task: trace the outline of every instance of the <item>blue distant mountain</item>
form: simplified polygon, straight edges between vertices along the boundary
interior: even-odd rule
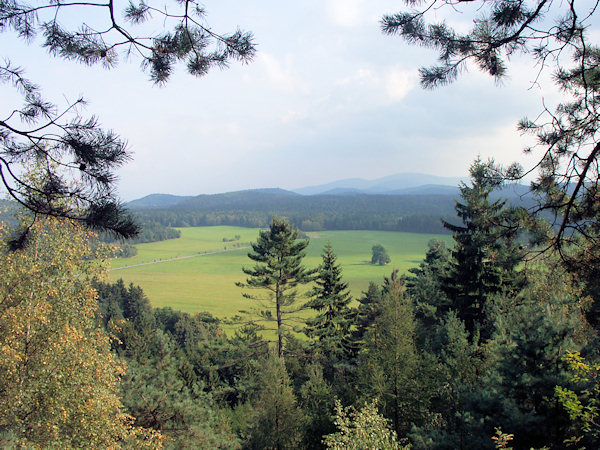
[[[306,187],[292,190],[294,192],[304,195],[327,195],[368,194],[420,195],[426,192],[428,195],[453,195],[458,191],[453,191],[448,187],[457,188],[460,182],[468,180],[468,177],[442,177],[431,175],[415,173],[404,173],[371,180],[356,178],[340,180],[321,185]]]

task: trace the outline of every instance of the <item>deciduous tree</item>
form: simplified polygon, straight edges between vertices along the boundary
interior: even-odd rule
[[[336,415],[335,424],[339,431],[326,436],[324,442],[328,449],[351,449],[355,450],[373,448],[385,450],[399,450],[404,449],[408,450],[410,446],[405,447],[400,445],[397,435],[394,431],[390,429],[388,421],[383,416],[378,413],[377,409],[376,402],[366,403],[360,410],[356,410],[354,407],[344,408],[338,400],[336,403]]]
[[[381,244],[377,244],[372,247],[372,254],[371,263],[374,264],[384,265],[390,263],[391,260],[387,252]]]
[[[141,433],[150,439],[145,444],[159,445],[158,436],[131,427],[131,418],[125,414],[119,395],[119,382],[125,368],[111,353],[108,335],[98,327],[95,315],[96,293],[88,278],[100,274],[98,265],[88,246],[89,237],[73,224],[55,219],[47,219],[34,225],[31,232],[31,245],[24,250],[8,253],[3,247],[0,268],[2,282],[0,290],[0,430],[12,436],[12,444],[20,447],[53,445],[66,448],[81,447],[114,447],[129,442],[134,446],[144,445],[137,435]]]

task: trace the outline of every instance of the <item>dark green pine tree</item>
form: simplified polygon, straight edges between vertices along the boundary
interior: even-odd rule
[[[582,308],[580,287],[565,273],[556,267],[556,262],[541,262],[530,270],[531,282],[516,296],[496,295],[492,315],[496,325],[492,337],[485,345],[488,361],[488,368],[476,376],[478,389],[462,397],[461,401],[471,418],[473,435],[479,434],[480,440],[489,442],[489,437],[497,427],[514,435],[513,448],[568,448],[566,440],[573,436],[568,414],[555,394],[557,386],[569,386],[570,378],[564,358],[566,351],[597,351],[593,342],[596,337],[585,320]],[[599,448],[593,445],[588,447],[581,441],[574,444],[575,448]],[[466,448],[485,448],[476,442],[472,442]]]
[[[341,268],[337,263],[337,258],[329,241],[324,248],[322,255],[323,263],[319,266],[315,287],[311,292],[311,300],[304,305],[316,311],[317,315],[307,320],[305,332],[309,337],[315,339],[314,346],[321,351],[327,359],[340,359],[348,354],[350,333],[350,328],[353,322],[354,311],[348,306],[352,299],[348,290],[348,284],[342,280]]]
[[[504,290],[514,291],[523,285],[522,278],[516,271],[516,266],[520,262],[522,254],[516,241],[517,229],[515,212],[505,207],[506,200],[490,201],[490,194],[500,186],[500,179],[495,177],[491,162],[486,164],[477,159],[470,168],[471,187],[463,183],[460,188],[462,202],[457,200],[455,209],[463,225],[453,225],[443,220],[444,227],[452,231],[455,244],[449,271],[442,281],[442,288],[450,300],[450,305],[465,323],[467,329],[471,335],[484,324],[486,299],[491,295]]]
[[[411,300],[406,298],[403,282],[396,269],[390,277],[385,278],[381,303],[381,313],[367,331],[364,338],[364,345],[358,357],[357,383],[364,398],[378,398],[384,415],[391,420],[394,428],[398,435],[403,436],[410,430],[411,426],[422,421],[426,413],[429,394],[426,390],[428,376],[424,374],[422,362],[415,341],[415,330],[414,307]]]
[[[442,322],[450,306],[449,300],[441,288],[441,284],[449,269],[450,251],[443,242],[433,239],[428,242],[428,249],[424,261],[417,267],[409,269],[410,274],[405,278],[406,293],[413,300],[415,307],[415,316],[418,320],[418,339],[420,343],[431,339],[433,330]]]
[[[308,245],[308,240],[298,240],[298,231],[285,220],[274,217],[269,229],[260,232],[256,243],[252,243],[252,249],[247,256],[256,263],[251,268],[243,267],[243,272],[249,276],[245,283],[237,283],[238,287],[267,291],[262,295],[251,295],[243,292],[243,296],[254,301],[258,305],[249,312],[256,317],[258,322],[274,323],[277,336],[277,342],[278,356],[283,358],[284,352],[283,338],[292,323],[299,320],[297,313],[304,307],[295,305],[298,293],[296,288],[313,280],[314,270],[309,270],[302,265],[302,260],[305,255],[304,251]]]
[[[298,405],[283,358],[279,357],[275,354],[271,354],[260,361],[260,370],[258,376],[258,389],[252,403],[254,412],[250,414],[249,440],[244,447],[255,449],[298,449],[302,438],[302,432],[305,422],[305,418],[301,409]]]
[[[364,345],[365,336],[370,327],[372,327],[377,318],[381,315],[382,309],[382,289],[373,282],[370,282],[367,291],[364,291],[362,297],[357,299],[359,304],[354,317],[354,328],[352,332],[351,343],[351,349],[353,353],[353,357],[356,357],[359,351]]]

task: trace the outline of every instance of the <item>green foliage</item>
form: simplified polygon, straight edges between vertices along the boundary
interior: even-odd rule
[[[377,244],[372,247],[372,252],[371,263],[374,264],[385,265],[391,262],[391,260],[387,252],[381,244]]]
[[[171,448],[187,448],[199,445],[205,448],[237,448],[239,444],[225,413],[216,403],[212,394],[221,394],[226,380],[215,384],[211,367],[219,361],[214,355],[224,339],[217,320],[205,314],[192,315],[175,311],[169,308],[153,309],[141,288],[131,285],[127,288],[121,280],[114,284],[96,283],[99,294],[99,318],[114,334],[113,349],[128,362],[128,366],[121,385],[121,392],[124,404],[138,424],[159,431],[166,438],[165,445]]]
[[[308,378],[301,388],[300,393],[301,406],[304,412],[306,419],[303,444],[305,448],[322,448],[322,437],[335,431],[332,412],[334,407],[334,397],[331,385],[324,379],[322,367],[318,363],[313,363],[308,366],[307,370],[308,374]]]
[[[541,267],[532,273],[531,283],[517,297],[505,296],[495,298],[495,332],[488,344],[490,366],[481,380],[484,387],[471,395],[469,399],[474,416],[481,420],[480,436],[492,435],[493,427],[498,426],[514,434],[514,445],[518,448],[558,447],[569,437],[569,422],[566,413],[559,405],[555,396],[555,386],[568,383],[567,367],[562,358],[565,349],[576,349],[586,342],[585,325],[578,300],[578,291],[570,285],[567,278],[561,280],[553,271]]]
[[[325,436],[324,441],[327,448],[336,450],[349,449],[361,450],[374,449],[385,450],[404,449],[408,450],[411,446],[402,446],[398,441],[396,433],[390,429],[388,421],[377,412],[376,402],[366,403],[363,408],[357,410],[353,407],[343,408],[340,402],[336,400],[335,409],[336,413],[335,424],[338,429],[335,433]]]
[[[176,347],[169,336],[159,331],[153,336],[152,357],[148,358],[130,360],[128,369],[122,383],[123,401],[128,410],[135,418],[137,424],[160,431],[167,439],[165,445],[170,448],[187,448],[191,447],[210,448],[237,448],[239,444],[225,416],[216,405],[211,394],[204,391],[202,383],[198,381],[193,370],[187,369],[188,364],[184,355],[176,353]]]
[[[91,238],[71,223],[50,219],[34,224],[31,233],[31,243],[26,249],[8,253],[4,249],[0,264],[0,271],[3,282],[0,293],[0,430],[11,435],[13,444],[18,447],[45,447],[49,445],[62,448],[97,447],[105,448],[128,444],[132,446],[160,445],[160,436],[131,426],[131,418],[127,416],[119,395],[119,382],[125,368],[110,351],[109,335],[95,325],[96,293],[88,278],[101,275],[101,265],[92,260],[88,244]]]
[[[352,336],[353,346],[355,350],[361,348],[364,344],[367,332],[373,325],[382,312],[382,290],[374,282],[370,282],[367,291],[363,292],[363,296],[358,299],[359,305],[357,309],[356,320],[356,326]]]
[[[428,394],[424,388],[426,376],[416,374],[423,374],[420,358],[415,343],[415,324],[413,304],[404,294],[403,283],[395,270],[390,278],[385,279],[381,304],[381,313],[374,321],[366,333],[363,346],[359,354],[358,369],[358,378],[364,397],[380,399],[382,410],[387,418],[391,419],[395,431],[402,436],[408,432],[413,424],[420,423],[424,417],[428,399]]]
[[[244,293],[244,297],[254,301],[258,305],[252,312],[255,318],[262,322],[275,322],[276,327],[278,356],[283,357],[284,351],[283,340],[284,336],[289,330],[289,324],[297,319],[297,314],[303,306],[295,306],[297,295],[297,288],[312,281],[314,270],[307,270],[302,264],[302,260],[305,255],[304,251],[308,245],[308,240],[297,240],[298,232],[285,220],[273,218],[270,228],[260,232],[256,243],[252,243],[252,249],[247,256],[256,263],[252,268],[242,267],[243,272],[250,277],[243,283],[236,283],[240,287],[267,291],[266,295],[252,295]]]
[[[574,427],[575,436],[570,437],[569,442],[574,445],[590,447],[598,446],[600,439],[600,428],[597,419],[600,415],[600,364],[586,361],[578,351],[567,351],[563,358],[568,363],[570,382],[575,386],[571,388],[560,386],[556,386],[555,394],[562,406],[568,413]]]
[[[512,211],[505,208],[505,200],[490,201],[490,195],[495,188],[499,186],[499,180],[494,174],[492,163],[484,164],[478,158],[470,168],[472,186],[464,184],[460,187],[462,202],[456,201],[456,211],[463,224],[455,226],[444,221],[444,226],[453,232],[455,243],[450,268],[443,280],[442,287],[449,299],[451,308],[455,309],[471,334],[478,328],[482,328],[484,338],[488,338],[491,332],[489,323],[485,323],[485,306],[490,296],[503,290],[516,291],[522,284],[522,278],[517,272],[517,266],[523,254],[516,242],[518,227]]]
[[[305,420],[302,410],[298,407],[296,398],[292,389],[283,359],[275,354],[271,354],[260,361],[260,371],[258,385],[258,391],[252,402],[254,413],[250,426],[250,435],[248,439],[247,446],[251,448],[264,448],[293,449],[297,448],[302,438],[302,430]]]
[[[430,341],[432,332],[437,325],[441,323],[446,313],[450,308],[450,301],[442,289],[442,281],[447,278],[450,265],[450,252],[442,241],[433,239],[428,242],[428,249],[424,261],[420,263],[418,267],[409,269],[405,282],[407,295],[412,299],[415,305],[415,314],[418,319],[417,330],[418,339],[422,347],[426,341]]]
[[[342,280],[341,268],[337,262],[337,258],[329,241],[325,246],[322,255],[323,263],[318,267],[315,282],[315,286],[309,295],[313,298],[304,305],[308,308],[315,310],[317,314],[313,317],[307,319],[305,331],[306,335],[315,340],[313,344],[318,351],[322,352],[326,359],[332,361],[342,358],[348,354],[349,347],[350,329],[355,315],[349,306],[351,299],[348,289],[348,284]]]

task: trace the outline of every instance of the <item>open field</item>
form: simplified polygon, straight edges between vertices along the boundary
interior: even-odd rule
[[[249,242],[256,241],[259,229],[219,226],[215,227],[181,228],[182,235],[180,239],[137,245],[138,255],[132,258],[112,260],[111,280],[124,279],[126,283],[132,282],[141,286],[155,307],[170,306],[175,309],[188,312],[207,311],[219,317],[232,316],[242,309],[248,308],[248,300],[241,297],[241,289],[235,286],[235,282],[245,280],[241,267],[252,263],[247,256],[248,250]],[[395,268],[403,272],[416,265],[423,259],[429,239],[436,238],[450,243],[451,237],[438,235],[371,231],[325,231],[309,234],[311,239],[305,260],[306,267],[316,267],[321,261],[320,253],[326,242],[330,240],[343,268],[343,275],[355,297],[368,287],[369,281],[379,282]],[[371,246],[382,243],[393,261],[388,266],[375,266],[370,264]],[[223,238],[231,239],[237,235],[241,236],[237,242],[223,242]],[[204,252],[225,251],[221,253],[204,254]],[[189,258],[168,261],[164,260],[183,257]]]

